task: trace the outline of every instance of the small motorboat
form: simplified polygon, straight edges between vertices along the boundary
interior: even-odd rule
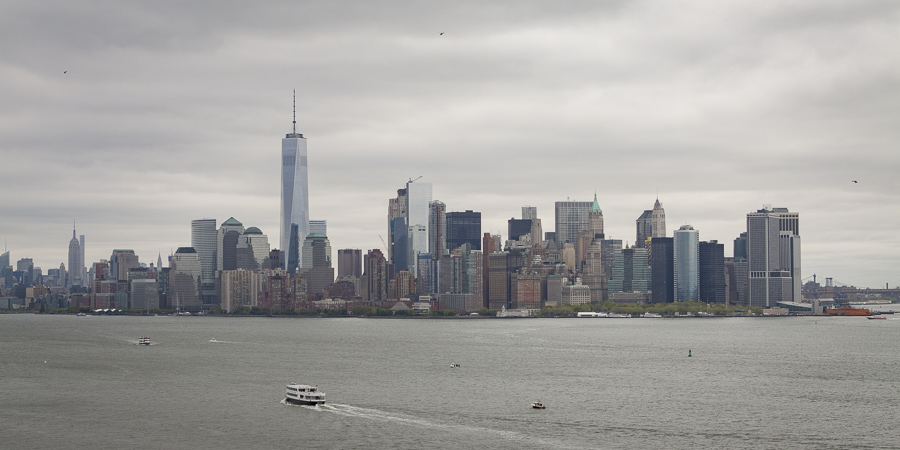
[[[545,409],[545,406],[541,403],[543,402],[533,402],[531,405],[532,408],[537,409]]]
[[[867,317],[867,319],[872,320],[886,320],[886,318],[885,317],[877,316],[869,316],[871,317]]]
[[[461,365],[457,363],[451,363],[450,366],[452,368],[457,368],[461,367]]]
[[[150,339],[149,337],[140,337],[138,340],[138,344],[141,345],[149,345],[151,344]]]

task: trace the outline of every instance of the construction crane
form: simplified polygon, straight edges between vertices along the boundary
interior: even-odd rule
[[[381,235],[379,235],[379,237],[383,244],[385,252],[386,255],[387,253],[387,245],[385,241]]]
[[[420,176],[414,179],[412,178],[409,179],[408,183],[412,183],[422,178],[424,176]]]

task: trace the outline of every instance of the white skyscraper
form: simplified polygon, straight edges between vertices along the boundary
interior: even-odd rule
[[[280,243],[283,259],[284,268],[290,270],[301,267],[302,261],[302,244],[309,232],[308,170],[307,165],[307,140],[296,130],[296,102],[294,98],[294,118],[292,132],[287,134],[282,141],[281,211],[280,224]]]

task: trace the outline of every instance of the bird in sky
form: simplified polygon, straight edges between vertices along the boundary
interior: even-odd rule
[[[445,33],[441,32],[440,35],[443,35]]]
[[[852,183],[858,183],[858,181],[856,180],[852,180]]]
[[[64,74],[68,73],[66,72],[68,71],[64,71]]]

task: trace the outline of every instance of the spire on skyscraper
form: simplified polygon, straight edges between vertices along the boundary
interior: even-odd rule
[[[296,134],[296,91],[294,88],[293,93],[293,134]]]

